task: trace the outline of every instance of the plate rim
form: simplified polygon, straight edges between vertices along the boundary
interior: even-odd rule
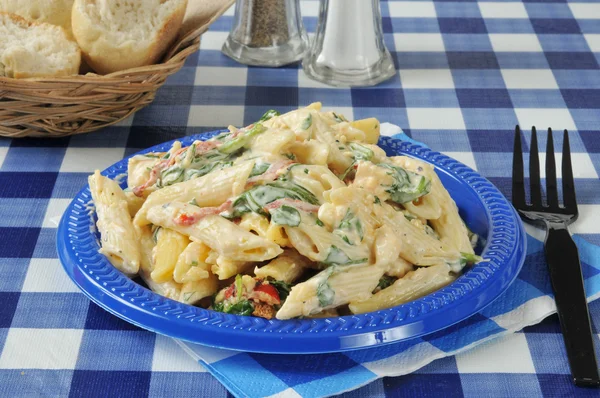
[[[206,310],[165,298],[139,285],[117,270],[98,252],[95,237],[91,236],[90,224],[86,204],[91,198],[88,185],[84,186],[70,203],[61,219],[57,233],[57,251],[62,265],[68,275],[85,295],[105,310],[139,327],[161,334],[194,343],[220,348],[251,352],[288,354],[338,352],[378,346],[420,337],[449,327],[479,312],[502,294],[516,278],[525,260],[527,243],[524,227],[514,208],[493,184],[473,170],[458,161],[424,146],[395,138],[381,136],[379,143],[399,154],[409,155],[428,162],[470,188],[482,203],[490,226],[486,245],[482,254],[489,262],[481,266],[477,265],[448,286],[414,301],[391,308],[370,313],[332,318],[281,321],[225,314]],[[133,155],[155,151],[162,151],[178,140],[187,146],[195,139],[207,139],[225,130],[219,130],[181,138],[153,146],[124,158],[104,170],[101,174],[114,178],[126,171],[127,160]],[[514,243],[511,248],[506,238],[507,229]],[[503,257],[496,252],[509,250]],[[252,340],[239,339],[242,334]]]

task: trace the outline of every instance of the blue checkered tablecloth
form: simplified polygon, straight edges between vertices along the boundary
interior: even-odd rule
[[[514,124],[570,130],[580,218],[570,230],[589,242],[600,245],[600,5],[592,1],[531,1],[522,2],[454,1],[381,1],[386,44],[395,58],[399,75],[377,87],[366,89],[333,89],[307,79],[297,65],[280,69],[246,68],[219,53],[232,21],[232,10],[218,20],[203,38],[201,51],[188,59],[183,69],[169,79],[152,105],[119,124],[95,133],[60,139],[0,140],[0,396],[149,397],[227,397],[227,390],[170,339],[139,329],[101,310],[82,295],[63,273],[55,251],[55,231],[61,214],[95,168],[103,168],[140,149],[178,137],[254,121],[268,108],[287,111],[317,100],[353,119],[372,116],[399,125],[409,136],[476,169],[510,197],[511,151]],[[380,379],[345,396],[434,396],[478,397],[483,396],[600,396],[596,390],[576,390],[571,384],[557,319],[554,315],[541,323],[455,356],[441,359],[407,376]],[[318,1],[301,1],[307,30],[315,30]],[[590,306],[597,346],[600,323],[600,302]],[[596,276],[600,270],[587,266],[583,273]]]

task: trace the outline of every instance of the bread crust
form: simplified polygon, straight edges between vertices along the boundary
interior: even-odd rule
[[[25,29],[31,29],[32,27],[39,26],[51,30],[55,30],[53,36],[55,37],[59,30],[63,34],[63,38],[59,39],[71,42],[75,45],[76,49],[75,57],[73,61],[66,64],[64,68],[56,70],[51,74],[45,73],[43,68],[36,69],[35,71],[21,70],[17,68],[13,69],[11,67],[11,77],[16,79],[33,78],[56,77],[70,76],[78,74],[81,61],[81,52],[74,41],[70,37],[66,31],[62,27],[42,22],[36,22],[30,21],[18,15],[0,11],[0,20],[8,18],[14,23]],[[4,64],[5,73],[9,68]]]
[[[155,64],[159,61],[165,51],[177,38],[187,6],[187,1],[183,1],[179,7],[164,21],[156,36],[148,46],[142,46],[139,42],[131,41],[121,44],[111,43],[103,33],[103,29],[93,23],[84,10],[85,0],[75,0],[72,12],[72,25],[73,33],[82,51],[83,58],[98,74],[107,74],[127,69]]]

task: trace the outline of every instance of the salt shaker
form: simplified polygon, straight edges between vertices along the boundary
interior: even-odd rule
[[[305,54],[308,47],[308,38],[302,20],[300,11],[299,0],[237,0],[235,10],[233,27],[222,49],[223,53],[242,64],[277,67],[301,60]]]
[[[321,0],[316,36],[309,51],[302,64],[305,73],[312,79],[334,86],[369,86],[377,84],[395,75],[396,71],[392,58],[383,41],[382,24],[379,0]]]

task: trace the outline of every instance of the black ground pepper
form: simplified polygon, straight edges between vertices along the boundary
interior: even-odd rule
[[[241,18],[239,28],[240,32],[246,32],[246,35],[242,34],[243,44],[252,47],[268,47],[281,45],[286,43],[289,39],[288,24],[286,12],[286,0],[237,0],[241,1],[240,10]]]

